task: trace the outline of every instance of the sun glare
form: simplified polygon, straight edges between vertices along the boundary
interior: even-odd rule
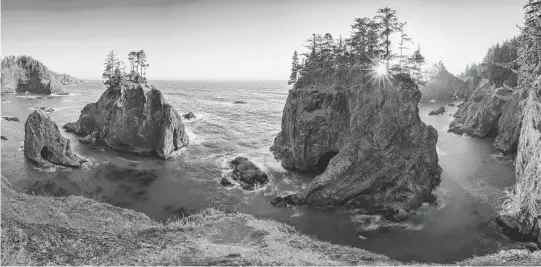
[[[377,76],[382,76],[387,75],[387,70],[384,64],[379,64],[374,67],[374,70]]]

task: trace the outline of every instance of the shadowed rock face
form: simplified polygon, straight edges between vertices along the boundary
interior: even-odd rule
[[[422,95],[421,102],[427,102],[431,100],[448,100],[452,99],[456,92],[464,91],[465,86],[464,82],[456,77],[444,69],[434,75],[425,85],[420,88]]]
[[[154,87],[147,89],[139,84],[126,82],[120,85],[111,86],[105,91],[97,102],[85,105],[77,122],[64,125],[66,129],[84,137],[84,141],[93,142],[103,142],[108,146],[116,150],[142,155],[152,155],[164,159],[171,157],[172,153],[188,145],[188,137],[186,133],[180,116],[170,104],[166,103],[160,91]]]
[[[243,189],[248,190],[253,190],[256,186],[266,184],[268,181],[268,175],[246,158],[242,157],[238,157],[231,161],[231,165],[234,167],[232,175],[233,180],[238,181],[241,185]],[[228,184],[224,182],[223,185],[228,187]]]
[[[537,92],[532,90],[529,97],[526,102],[524,110],[524,117],[522,121],[522,127],[520,131],[520,137],[516,161],[515,163],[517,180],[511,197],[505,207],[504,212],[508,214],[500,217],[497,221],[507,235],[525,241],[534,241],[541,247],[541,88],[538,87]]]
[[[292,196],[274,199],[273,204],[283,206],[282,199],[288,204],[304,204],[316,206],[344,206],[364,208],[368,212],[384,214],[389,218],[398,220],[406,218],[409,211],[420,206],[422,202],[432,198],[431,191],[440,181],[441,169],[438,164],[438,158],[435,147],[438,135],[433,127],[425,125],[420,119],[417,105],[421,97],[420,92],[409,83],[403,83],[387,89],[367,88],[363,86],[304,88],[290,90],[282,118],[282,130],[278,135],[271,149],[286,169],[308,172],[324,171],[305,189]]]
[[[2,60],[2,77],[1,82],[2,92],[25,92],[48,95],[54,93],[61,94],[65,94],[61,81],[61,75],[58,74],[51,71],[40,62],[28,56],[12,57],[7,57]]]
[[[522,118],[523,103],[522,99],[527,95],[522,91],[513,92],[509,90],[502,88],[495,89],[490,86],[486,85],[477,89],[472,96],[463,103],[454,115],[455,119],[450,125],[449,131],[460,134],[465,133],[476,137],[483,138],[489,136],[496,136],[494,143],[495,148],[505,153],[511,153],[516,151],[520,134],[520,130]]]
[[[41,166],[53,164],[74,167],[80,167],[84,160],[71,151],[69,140],[61,135],[59,127],[49,114],[39,110],[37,110],[32,112],[26,120],[25,127],[24,153],[26,157]]]

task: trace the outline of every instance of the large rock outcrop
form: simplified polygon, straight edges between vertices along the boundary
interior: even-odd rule
[[[516,151],[520,134],[520,129],[521,125],[524,100],[527,95],[525,91],[517,89],[515,91],[504,88],[498,88],[496,89],[488,84],[485,84],[477,89],[472,96],[465,101],[454,115],[455,119],[450,125],[449,131],[460,134],[465,133],[477,137],[482,138],[490,136],[495,137],[494,146],[497,149],[505,153],[511,153]]]
[[[512,195],[504,206],[505,215],[501,217],[497,221],[503,229],[505,233],[511,236],[524,241],[535,241],[541,248],[541,85],[536,91],[531,92],[525,106],[516,161],[516,183],[514,187]]]
[[[465,86],[464,82],[456,77],[445,69],[441,69],[433,76],[431,78],[425,85],[420,88],[422,95],[421,102],[427,102],[431,100],[448,100],[452,99],[457,91],[463,91]]]
[[[460,87],[455,93],[454,95],[458,98],[465,99],[469,98],[478,87],[479,87],[481,83],[488,83],[488,80],[484,79],[481,78],[483,77],[477,76],[470,76],[465,78],[464,82],[464,86]]]
[[[315,206],[344,206],[362,208],[367,212],[385,214],[387,218],[399,220],[405,218],[410,210],[418,207],[425,201],[432,200],[431,190],[440,182],[441,169],[438,164],[438,156],[436,152],[437,132],[433,127],[425,125],[420,119],[417,105],[421,97],[420,91],[410,82],[403,82],[389,88],[364,87],[364,81],[354,81],[350,85],[318,86],[291,89],[283,113],[282,128],[271,149],[286,169],[308,172],[323,172],[315,178],[307,188],[292,196],[275,199],[272,203],[279,206],[283,206],[282,199],[289,204],[303,204]]]
[[[109,86],[96,103],[89,104],[84,107],[78,120],[75,124],[71,123],[63,126],[79,135],[85,137],[84,140],[102,141],[108,146],[116,150],[142,155],[150,155],[165,159],[171,157],[172,153],[188,145],[188,137],[186,133],[180,116],[172,106],[166,102],[160,90],[153,87],[149,89],[140,84],[129,82],[124,82],[120,84]]]
[[[49,114],[40,110],[36,110],[31,113],[27,119],[25,125],[24,153],[26,157],[41,166],[46,166],[51,164],[62,165],[72,167],[80,167],[84,160],[71,151],[70,144],[70,140],[62,136],[58,124],[53,120]]]
[[[48,95],[53,93],[58,94],[66,94],[62,85],[62,78],[64,76],[51,71],[40,62],[28,56],[8,56],[3,59],[1,65],[1,81],[2,93],[7,92],[17,92],[22,93],[27,92],[31,93]]]

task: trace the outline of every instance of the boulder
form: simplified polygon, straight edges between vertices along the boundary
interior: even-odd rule
[[[58,124],[53,120],[49,114],[37,109],[31,113],[27,119],[25,125],[24,153],[26,157],[40,166],[46,166],[51,164],[62,165],[72,167],[80,167],[85,161],[73,152],[70,147],[70,141],[61,135]]]
[[[241,185],[243,189],[248,190],[253,190],[257,186],[266,184],[268,181],[268,175],[246,158],[242,157],[238,157],[229,163],[233,166],[232,179],[236,181]]]
[[[233,104],[247,104],[247,102],[245,101],[234,101]]]
[[[228,187],[233,185],[228,179],[224,178],[222,178],[222,180],[220,182],[221,185]]]
[[[449,131],[460,134],[466,133],[475,137],[483,138],[489,136],[496,137],[494,143],[494,147],[500,151],[506,153],[511,153],[516,151],[519,138],[525,94],[519,88],[514,91],[503,88],[497,88],[484,86],[477,89],[472,96],[463,103],[454,115],[455,119],[451,122]]]
[[[67,131],[65,132],[76,132],[77,127],[77,123],[75,122],[69,122],[67,123],[62,127]]]
[[[443,114],[446,110],[445,111],[445,107],[442,106],[437,109],[430,111],[428,115],[432,116],[437,115]]]
[[[0,136],[0,139],[3,140],[7,140],[9,139],[5,136]]]
[[[427,102],[431,100],[451,100],[455,95],[456,91],[462,91],[465,86],[464,82],[456,77],[445,69],[442,69],[433,76],[430,79],[427,83],[420,88],[422,95],[421,102]]]
[[[156,156],[163,159],[170,158],[174,152],[188,145],[188,136],[185,131],[181,117],[171,105],[166,102],[160,90],[153,87],[149,89],[140,84],[131,82],[122,82],[124,83],[109,86],[96,103],[89,104],[84,107],[78,120],[75,124],[67,124],[63,127],[68,131],[72,131],[78,135],[84,137],[82,141],[101,142],[116,150],[147,156]]]
[[[453,103],[449,103],[448,106],[451,107],[455,107],[455,104]]]
[[[324,207],[335,207],[342,206],[360,209],[367,213],[385,214],[387,218],[400,220],[404,218],[403,214],[421,206],[423,202],[432,199],[431,192],[440,182],[441,169],[438,164],[438,156],[436,152],[437,132],[433,127],[425,125],[420,119],[418,106],[421,96],[420,92],[408,77],[396,77],[393,85],[383,88],[375,86],[365,85],[364,77],[355,77],[340,83],[324,83],[303,87],[296,87],[290,91],[283,113],[281,131],[276,138],[271,149],[284,168],[295,171],[319,173],[308,187],[293,195],[275,199],[272,203],[281,205],[300,204]]]
[[[188,120],[196,118],[195,114],[191,112],[188,113],[183,115],[183,119],[184,118]]]
[[[3,116],[2,118],[7,121],[16,121],[16,122],[20,121],[19,118],[15,117]]]

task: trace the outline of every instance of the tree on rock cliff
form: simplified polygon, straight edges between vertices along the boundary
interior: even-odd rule
[[[400,24],[397,18],[396,11],[390,8],[386,7],[378,10],[376,18],[379,19],[379,25],[381,25],[380,38],[382,41],[380,42],[384,52],[383,57],[386,63],[387,70],[389,70],[389,62],[392,56],[391,48],[391,43],[390,38],[391,34],[395,32],[400,29]]]
[[[288,85],[296,84],[295,83],[297,80],[298,72],[300,68],[300,66],[298,60],[298,56],[297,51],[294,51],[294,53],[292,59],[292,64],[291,73],[288,83]]]
[[[425,63],[425,59],[423,55],[422,55],[420,51],[420,47],[418,47],[418,48],[408,60],[409,65],[410,75],[417,85],[423,84],[423,75],[421,67]]]
[[[106,60],[104,64],[105,66],[104,72],[102,75],[103,80],[104,84],[109,84],[111,80],[115,77],[115,70],[120,67],[120,61],[114,51],[115,50],[111,50],[108,55]]]

